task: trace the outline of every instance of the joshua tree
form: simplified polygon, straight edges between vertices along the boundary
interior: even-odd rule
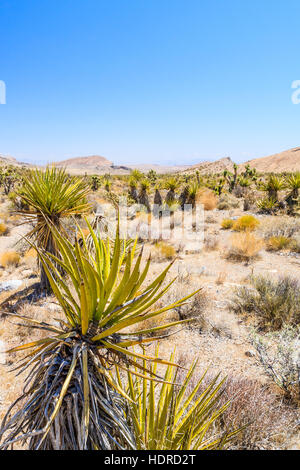
[[[162,197],[161,195],[158,187],[156,187],[155,190],[154,200],[154,204],[159,205],[157,206],[162,206]]]
[[[140,191],[138,197],[138,203],[146,207],[148,213],[149,212],[151,211],[150,206],[149,199],[147,191],[149,188],[149,181],[145,180],[143,180],[140,185]]]
[[[184,205],[187,204],[188,199],[189,195],[189,186],[187,185],[185,185],[179,197],[179,202],[182,210],[184,210]]]
[[[73,244],[65,239],[55,227],[49,223],[49,228],[61,254],[61,260],[42,249],[37,250],[54,293],[65,315],[60,327],[32,320],[33,327],[49,331],[49,337],[13,348],[11,351],[33,349],[16,368],[22,371],[33,365],[33,369],[29,373],[23,395],[10,407],[0,429],[0,449],[7,449],[17,441],[28,442],[28,448],[33,450],[70,449],[120,449],[136,447],[135,438],[126,418],[127,403],[130,398],[124,389],[121,379],[116,380],[112,370],[117,367],[139,377],[150,374],[152,381],[160,380],[150,366],[155,363],[173,365],[171,361],[147,355],[129,348],[162,339],[161,335],[154,338],[152,334],[183,322],[178,321],[152,328],[139,327],[140,323],[148,319],[157,317],[168,310],[179,307],[190,298],[193,294],[166,306],[158,306],[157,302],[174,282],[162,286],[172,263],[155,279],[143,287],[150,265],[150,258],[141,269],[142,252],[134,262],[134,248],[126,254],[125,245],[123,251],[117,227],[112,255],[109,241],[98,238],[89,225],[90,234],[94,244],[93,256],[84,243],[81,248],[77,241]],[[53,260],[66,271],[66,277],[62,277],[59,269],[54,265]],[[21,399],[23,404],[14,411],[15,406]],[[135,325],[135,332],[128,331],[128,327]],[[134,360],[142,360],[142,365],[137,364]]]
[[[99,189],[100,183],[100,179],[97,175],[93,175],[91,178],[91,187],[93,191],[97,191]]]
[[[286,197],[286,201],[290,208],[291,210],[298,203],[300,184],[300,172],[293,173],[295,174],[290,175],[286,178],[287,186],[291,191],[287,198]]]
[[[283,189],[284,189],[285,185],[285,183],[282,177],[274,175],[270,175],[265,183],[260,184],[260,188],[264,191],[268,192],[268,198],[271,200],[278,201],[278,192]]]
[[[104,187],[107,192],[109,192],[111,187],[111,182],[108,178],[104,180]]]
[[[187,203],[192,205],[192,208],[194,208],[196,204],[196,200],[199,188],[197,184],[198,183],[193,183],[192,185],[188,187],[188,194]]]
[[[232,193],[236,186],[237,182],[238,171],[238,167],[237,164],[234,164],[233,166],[234,172],[233,174],[227,170],[224,170],[223,175],[223,176],[227,182],[229,187],[229,192]]]
[[[177,182],[175,178],[171,178],[167,181],[166,185],[166,189],[168,190],[165,201],[168,204],[173,203],[175,200],[175,191],[177,186]]]
[[[138,203],[137,183],[135,179],[132,176],[129,181],[129,194],[133,201],[137,203]]]
[[[35,170],[23,179],[23,186],[17,194],[25,204],[24,208],[18,212],[25,216],[25,222],[33,223],[34,227],[27,235],[28,238],[33,238],[36,242],[38,247],[47,251],[56,257],[59,255],[55,239],[50,229],[47,219],[52,222],[62,234],[66,235],[63,225],[63,218],[82,214],[88,211],[90,208],[85,199],[90,190],[88,184],[80,179],[76,178],[72,178],[67,175],[64,169],[51,168],[47,167],[45,171],[39,170]],[[41,289],[51,293],[50,284],[43,265],[40,265],[41,269],[40,275]]]

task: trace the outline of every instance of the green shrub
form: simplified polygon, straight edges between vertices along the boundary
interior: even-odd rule
[[[240,287],[236,289],[231,307],[235,313],[244,314],[254,314],[258,322],[258,327],[268,330],[278,330],[285,324],[295,325],[300,324],[300,283],[295,279],[288,276],[282,277],[277,280],[273,280],[262,276],[251,277],[252,288],[246,287]]]

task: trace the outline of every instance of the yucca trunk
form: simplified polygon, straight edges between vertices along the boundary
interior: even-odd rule
[[[65,343],[50,349],[42,355],[41,359],[30,380],[26,382],[24,395],[20,398],[26,401],[24,407],[10,418],[10,414],[19,400],[12,405],[3,421],[0,438],[7,433],[5,441],[1,449],[7,449],[13,446],[14,442],[21,441],[28,450],[97,450],[131,449],[136,447],[132,432],[129,428],[124,416],[125,405],[124,398],[113,389],[99,370],[102,366],[100,353],[88,344],[88,338],[82,338],[78,336],[75,340],[67,339]],[[73,369],[73,373],[64,393],[61,405],[50,426],[49,425],[67,378]],[[87,394],[90,398],[87,410],[84,398]],[[88,373],[86,378],[84,372],[84,361],[88,367]],[[19,438],[20,428],[23,435]]]
[[[138,202],[138,195],[136,187],[131,187],[130,190],[130,196],[137,204]]]
[[[146,190],[142,189],[139,195],[139,204],[140,204],[146,207],[148,213],[149,212],[151,211],[149,200],[149,198]]]
[[[59,252],[55,243],[52,232],[49,229],[45,236],[46,240],[42,240],[41,244],[41,248],[55,256],[59,256]],[[40,270],[40,289],[49,295],[52,291],[50,283],[43,266],[38,258],[38,262]],[[61,230],[60,217],[56,216],[53,217],[49,217],[49,221],[59,230]],[[45,218],[41,215],[37,215],[37,225],[43,222]],[[59,272],[62,272],[61,267]]]

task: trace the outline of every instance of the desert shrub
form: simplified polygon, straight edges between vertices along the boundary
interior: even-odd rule
[[[300,323],[300,283],[295,279],[288,276],[282,277],[277,280],[273,280],[269,278],[261,276],[251,277],[252,287],[240,287],[236,289],[232,303],[232,309],[237,313],[245,313],[254,314],[258,322],[258,327],[269,330],[275,330],[279,329],[285,324],[296,325]]]
[[[291,252],[300,253],[300,237],[296,237],[295,239],[292,239],[289,247]]]
[[[205,290],[201,289],[194,297],[190,302],[184,305],[177,307],[174,309],[178,316],[180,320],[193,319],[199,324],[204,327],[206,323],[204,313],[210,304],[210,298]]]
[[[287,216],[277,217],[270,217],[265,218],[262,222],[259,227],[259,232],[262,236],[266,240],[272,237],[279,237],[281,236],[289,238],[295,238],[296,234],[300,234],[300,221]]]
[[[0,224],[0,236],[5,235],[9,232],[9,230],[7,226],[5,224],[1,223]]]
[[[204,248],[208,251],[214,251],[218,249],[219,245],[219,238],[211,235],[206,235],[208,236],[205,236],[204,244]]]
[[[264,246],[264,242],[259,238],[252,233],[247,231],[243,233],[234,234],[231,239],[231,246],[227,251],[225,255],[227,259],[235,261],[243,261],[248,262],[257,258],[261,250]]]
[[[228,449],[235,450],[248,450],[271,449],[285,448],[287,442],[290,434],[294,431],[294,426],[296,414],[294,410],[281,399],[269,386],[263,385],[257,381],[248,378],[229,376],[224,386],[224,390],[222,399],[224,403],[230,398],[230,404],[223,416],[221,422],[217,423],[222,426],[221,430],[225,431],[233,427],[241,430],[232,440]]]
[[[232,229],[234,224],[234,221],[231,219],[223,219],[223,221],[221,223],[221,228],[225,230]]]
[[[222,193],[217,204],[217,209],[220,210],[226,210],[236,208],[238,208],[240,203],[239,204],[239,200],[237,198],[230,194],[224,193],[223,195]]]
[[[213,224],[217,223],[217,222],[216,218],[212,215],[208,215],[205,220],[205,223],[209,224]]]
[[[266,247],[268,251],[280,251],[287,248],[291,245],[292,240],[290,238],[283,236],[273,236],[267,240],[267,244]]]
[[[159,242],[155,244],[155,248],[156,248],[161,258],[165,258],[165,259],[169,260],[175,257],[176,252],[174,247],[170,245],[165,242]]]
[[[256,205],[256,193],[253,191],[247,191],[244,196],[243,206],[243,210],[246,211],[252,210],[255,209]]]
[[[11,266],[18,266],[18,265],[20,261],[20,256],[17,252],[13,251],[3,253],[0,257],[0,265],[5,268]]]
[[[245,215],[236,220],[233,226],[233,230],[238,232],[245,231],[252,231],[256,229],[260,222],[253,216],[251,215]]]
[[[300,404],[300,379],[299,375],[300,357],[300,331],[299,327],[294,327],[287,325],[280,330],[263,335],[256,333],[252,334],[252,343],[257,351],[259,360],[268,376],[283,390],[287,398],[291,399]]]
[[[204,208],[204,210],[208,210],[207,211],[215,209],[217,205],[217,197],[215,193],[211,190],[207,188],[200,189],[197,198],[197,202],[203,204]]]

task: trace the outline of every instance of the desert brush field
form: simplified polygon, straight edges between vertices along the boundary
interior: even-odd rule
[[[62,168],[33,169],[3,165],[0,169],[0,418],[0,449],[7,449],[230,449],[249,450],[300,449],[300,194],[300,172],[261,173],[248,165],[219,173],[200,173],[196,168],[167,175],[133,169],[129,175],[70,175]],[[122,229],[125,222],[134,233],[124,240]],[[182,233],[183,215],[191,230],[190,237]],[[193,217],[198,209],[202,223],[197,227]],[[112,213],[119,214],[120,223],[113,221]],[[154,220],[156,231],[150,229]]]

